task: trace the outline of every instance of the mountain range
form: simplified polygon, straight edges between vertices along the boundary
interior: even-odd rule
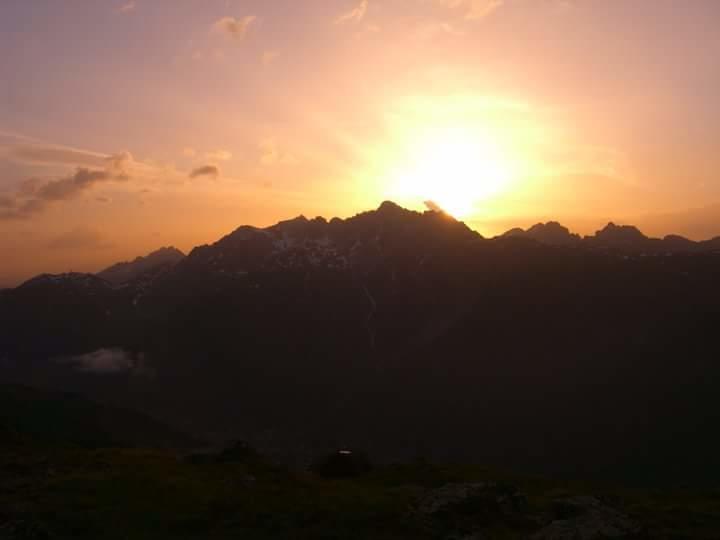
[[[174,265],[185,257],[181,251],[173,247],[164,247],[143,257],[137,257],[134,261],[118,263],[98,273],[97,276],[113,284],[117,285],[132,281],[149,272],[156,272]]]
[[[668,255],[686,253],[715,253],[720,252],[720,236],[709,240],[698,242],[676,235],[668,235],[661,239],[647,237],[636,227],[629,225],[617,225],[611,222],[591,236],[582,237],[576,234],[571,233],[567,228],[556,222],[537,223],[527,230],[516,228],[505,233],[502,238],[527,238],[548,245],[577,247],[589,249],[609,250],[630,255]]]
[[[314,454],[322,448],[352,445],[384,460],[423,456],[472,460],[542,472],[628,476],[655,481],[720,479],[720,439],[712,425],[720,405],[717,327],[720,323],[719,240],[697,243],[677,237],[650,240],[634,227],[609,225],[593,236],[581,238],[553,221],[488,240],[446,214],[430,211],[418,214],[386,201],[377,209],[347,219],[297,218],[266,228],[243,226],[212,244],[196,247],[186,257],[171,247],[97,274],[40,275],[16,288],[0,292],[0,380],[78,392],[113,405],[130,406],[205,439],[244,438],[273,456]]]

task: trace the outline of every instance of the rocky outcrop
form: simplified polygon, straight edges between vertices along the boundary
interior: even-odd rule
[[[440,488],[428,491],[419,500],[413,511],[414,517],[420,520],[424,527],[443,538],[464,539],[478,539],[485,538],[485,530],[499,524],[522,529],[529,525],[526,517],[529,507],[526,497],[517,491],[514,487],[493,482],[447,484]]]
[[[134,261],[118,263],[98,273],[98,276],[114,285],[120,285],[131,281],[138,278],[144,274],[156,271],[163,268],[170,268],[186,257],[180,250],[173,247],[164,247],[143,257],[137,257]]]
[[[589,540],[618,539],[637,539],[641,538],[642,529],[641,525],[622,512],[604,503],[596,497],[580,496],[556,501],[554,506],[555,520],[532,536],[530,540]]]

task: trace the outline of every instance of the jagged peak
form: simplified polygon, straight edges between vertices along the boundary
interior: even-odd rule
[[[643,234],[637,227],[630,225],[617,225],[613,222],[609,222],[603,229],[596,232],[596,238],[616,238],[621,237],[630,240],[634,239],[641,240],[646,240],[648,237]]]
[[[77,285],[83,285],[87,286],[92,285],[110,285],[107,281],[91,273],[71,272],[56,274],[44,273],[34,277],[21,284],[18,288],[26,288],[44,284],[58,284],[67,283]]]
[[[669,234],[664,237],[663,240],[666,241],[680,242],[687,243],[695,243],[695,242],[687,238],[680,235],[674,234]]]
[[[545,223],[538,223],[529,228],[527,232],[531,233],[537,231],[551,231],[564,233],[569,235],[571,234],[569,229],[556,221],[549,221]]]
[[[170,245],[171,246],[165,246],[158,249],[150,253],[145,257],[149,257],[160,254],[174,254],[178,255],[185,256],[184,252],[174,246]]]
[[[523,236],[527,233],[526,232],[525,230],[519,227],[515,227],[507,231],[500,236],[505,237],[518,237]]]
[[[310,220],[302,214],[292,219],[291,219],[279,221],[276,226],[290,225],[291,224],[308,223]]]
[[[396,203],[389,200],[384,200],[380,205],[377,210],[378,213],[389,213],[408,212],[408,210],[402,207]]]

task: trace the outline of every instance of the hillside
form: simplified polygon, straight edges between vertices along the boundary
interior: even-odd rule
[[[87,448],[114,447],[185,448],[201,445],[198,440],[183,434],[143,415],[112,407],[96,404],[77,395],[40,390],[16,385],[0,385],[0,430],[5,444],[72,446]]]
[[[199,247],[163,273],[115,286],[93,275],[44,276],[3,294],[0,304],[0,352],[4,378],[73,391],[145,411],[210,440],[245,438],[273,457],[292,462],[343,444],[367,449],[378,461],[409,460],[421,455],[439,461],[476,461],[517,470],[578,477],[613,478],[630,483],[715,485],[720,479],[720,436],[713,427],[714,411],[720,410],[720,344],[714,337],[720,321],[720,257],[713,252],[637,252],[582,244],[550,245],[531,238],[504,237],[487,240],[444,213],[408,211],[391,203],[347,219],[297,218],[263,229],[244,225],[214,243]],[[601,237],[618,245],[647,240],[638,230],[610,226]],[[571,233],[558,224],[547,229],[553,238]]]
[[[139,539],[219,539],[236,538],[265,539],[389,539],[438,540],[452,538],[480,538],[492,540],[554,540],[567,538],[600,539],[715,540],[720,526],[720,508],[716,492],[629,490],[608,485],[560,481],[546,478],[521,476],[470,465],[443,466],[429,463],[399,464],[377,467],[363,476],[329,479],[305,470],[289,469],[260,458],[197,460],[198,456],[181,457],[171,452],[143,450],[47,450],[26,447],[20,452],[0,446],[3,486],[0,492],[0,534],[3,538],[84,539],[100,540]]]
[[[144,274],[151,273],[155,273],[171,267],[183,259],[185,256],[181,251],[173,247],[164,247],[149,254],[143,257],[138,257],[132,261],[117,263],[96,274],[101,278],[113,284],[118,285],[130,282],[139,278]]]

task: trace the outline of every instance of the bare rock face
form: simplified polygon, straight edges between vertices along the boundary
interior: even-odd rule
[[[29,521],[21,520],[15,520],[0,525],[0,540],[49,540],[53,537],[43,526]]]
[[[513,487],[490,482],[448,484],[438,489],[428,491],[418,502],[414,511],[415,517],[421,520],[427,528],[431,529],[445,539],[481,539],[486,537],[484,530],[495,525],[503,524],[522,528],[525,524],[525,514],[528,508],[528,500]]]
[[[493,482],[481,482],[479,483],[466,483],[448,484],[438,489],[430,491],[420,500],[417,511],[425,515],[434,515],[444,512],[448,512],[477,504],[479,510],[492,510],[500,515],[505,515],[523,511],[527,505],[525,497],[518,493],[515,488],[498,484]]]
[[[583,496],[556,501],[555,512],[557,519],[532,536],[530,540],[593,540],[616,539],[641,539],[642,528],[638,523],[625,514],[616,509],[606,505],[597,498],[588,496]]]

